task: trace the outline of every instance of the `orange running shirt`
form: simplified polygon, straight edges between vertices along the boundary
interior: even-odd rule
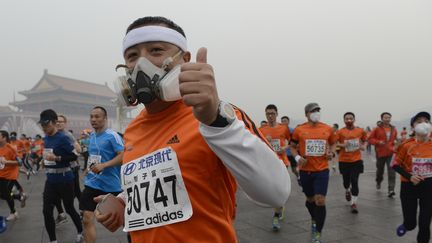
[[[27,139],[21,139],[22,144],[23,142],[24,149],[24,153],[25,153],[29,154],[31,151],[31,144],[29,140]]]
[[[237,187],[235,179],[222,162],[213,152],[206,143],[199,131],[199,124],[192,112],[192,108],[184,105],[182,101],[177,101],[165,110],[151,115],[144,109],[129,125],[124,133],[125,145],[123,164],[127,163],[155,151],[169,146],[175,151],[183,179],[192,207],[193,213],[192,217],[185,221],[148,229],[129,232],[134,243],[157,242],[165,243],[170,242],[186,242],[190,243],[207,242],[223,243],[230,242],[237,242],[236,235],[233,225],[233,220],[235,216],[236,204],[235,195]],[[235,108],[237,115],[249,131],[263,139],[262,135],[246,114]]]
[[[432,177],[432,141],[430,140],[427,142],[419,142],[414,139],[409,139],[398,148],[398,149],[393,163],[400,166],[409,173],[426,177],[427,178]],[[406,178],[400,175],[401,181],[408,182]]]
[[[270,127],[269,125],[261,127],[260,130],[267,140],[271,145],[273,149],[281,160],[283,161],[286,166],[289,166],[289,163],[285,149],[281,149],[287,145],[286,141],[290,141],[290,134],[289,129],[286,125],[280,124],[278,124],[274,127]],[[282,154],[277,153],[278,151],[282,151]]]
[[[42,156],[44,148],[44,143],[42,139],[38,139],[40,140],[35,140],[34,143],[34,153],[35,153],[40,157]]]
[[[326,154],[328,150],[330,145],[333,145],[336,141],[336,137],[331,126],[320,122],[313,126],[307,122],[300,125],[295,128],[292,137],[292,141],[298,144],[299,150],[300,155],[308,161],[304,166],[300,166],[300,170],[305,171],[315,172],[324,170],[328,168],[328,160]]]
[[[16,165],[5,165],[3,169],[0,169],[0,178],[10,180],[16,180],[18,176],[19,171],[19,167],[17,163]],[[16,160],[17,155],[15,150],[10,144],[6,144],[6,145],[0,148],[0,157],[4,157],[7,160]]]
[[[21,140],[16,140],[12,141],[11,139],[10,143],[12,146],[16,151],[17,155],[19,158],[23,158],[23,155],[25,151],[24,145]]]
[[[362,159],[361,155],[360,146],[367,141],[367,135],[365,131],[361,128],[357,127],[351,130],[345,127],[337,131],[337,139],[340,144],[344,144],[347,140],[347,147],[341,147],[339,155],[339,162],[354,162],[358,161]]]
[[[407,131],[406,130],[402,130],[401,133],[401,140],[402,142],[406,140],[407,138]]]

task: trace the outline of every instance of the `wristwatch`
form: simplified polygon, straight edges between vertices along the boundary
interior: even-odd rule
[[[218,109],[218,113],[216,119],[208,126],[217,127],[225,127],[232,123],[236,118],[235,112],[233,108],[229,103],[222,101],[220,101],[219,104]]]

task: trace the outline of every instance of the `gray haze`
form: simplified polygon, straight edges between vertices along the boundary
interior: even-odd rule
[[[42,75],[45,68],[52,74],[99,83],[111,83],[116,75],[114,68],[116,64],[122,63],[121,46],[126,27],[137,18],[148,15],[160,15],[170,18],[184,29],[188,38],[189,48],[195,58],[197,48],[204,46],[208,48],[208,62],[214,66],[220,97],[241,107],[257,122],[264,119],[264,109],[267,104],[274,103],[279,107],[279,116],[287,115],[301,122],[304,118],[303,106],[313,100],[321,105],[323,121],[342,123],[342,114],[347,111],[355,111],[359,125],[372,125],[377,121],[381,112],[388,111],[393,114],[393,120],[404,120],[421,108],[432,112],[431,98],[432,90],[432,1],[400,0],[369,0],[353,1],[349,0],[245,1],[224,0],[214,1],[87,1],[1,1],[0,6],[0,50],[1,74],[0,105],[7,105],[13,98],[13,92],[32,88]],[[22,96],[17,95],[17,100],[23,100]]]

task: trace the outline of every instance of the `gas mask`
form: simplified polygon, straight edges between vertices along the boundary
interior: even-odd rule
[[[120,102],[127,106],[135,106],[140,103],[147,104],[153,102],[156,98],[164,101],[172,101],[179,100],[181,97],[179,87],[179,82],[178,77],[182,67],[178,65],[170,69],[168,68],[171,63],[183,53],[180,51],[172,57],[165,59],[161,68],[156,66],[143,56],[139,58],[134,68],[130,73],[128,70],[126,76],[120,76],[114,83],[114,87]],[[115,70],[122,67],[127,68],[125,65],[118,65]]]
[[[416,134],[421,135],[419,136],[424,136],[429,134],[431,131],[431,124],[426,122],[421,122],[423,123],[418,123],[415,127],[414,129]]]

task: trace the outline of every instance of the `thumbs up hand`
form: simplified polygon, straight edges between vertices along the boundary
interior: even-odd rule
[[[180,91],[184,103],[189,106],[192,106],[194,114],[197,120],[207,125],[211,124],[216,119],[218,110],[219,101],[213,69],[211,65],[207,64],[207,48],[199,48],[196,59],[196,63],[186,63],[181,66],[181,72],[179,76]]]

